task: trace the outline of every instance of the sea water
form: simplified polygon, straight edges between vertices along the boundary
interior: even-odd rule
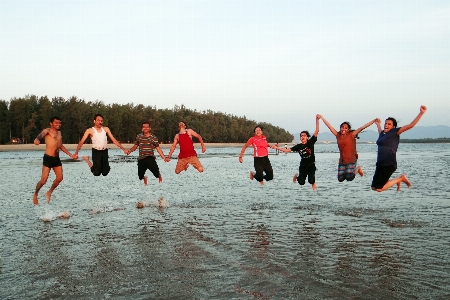
[[[39,194],[40,205],[35,207],[31,201],[35,186],[41,175],[43,153],[39,151],[0,152],[1,183],[0,188],[0,298],[7,299],[370,299],[448,299],[450,295],[450,174],[450,146],[446,144],[401,144],[398,153],[398,169],[394,176],[405,172],[413,185],[409,190],[404,184],[398,193],[394,187],[383,193],[371,191],[370,186],[375,167],[376,144],[358,144],[359,162],[365,173],[364,177],[357,176],[354,181],[339,183],[337,177],[338,150],[335,144],[316,144],[317,190],[313,191],[308,183],[304,187],[292,182],[292,176],[298,171],[299,155],[294,153],[276,155],[272,151],[270,156],[275,179],[262,185],[249,179],[249,171],[254,169],[251,149],[247,149],[243,164],[238,163],[239,147],[208,148],[206,153],[198,155],[206,171],[199,173],[192,167],[178,175],[174,173],[176,158],[167,163],[157,158],[163,179],[160,185],[148,170],[149,183],[146,187],[137,177],[136,153],[126,158],[121,150],[110,150],[111,171],[107,177],[94,177],[83,160],[73,161],[62,153],[64,179],[52,195],[50,204],[45,204],[45,194],[54,179],[53,172]],[[57,214],[70,211],[70,219],[59,219]],[[135,208],[139,201],[145,202],[144,209]],[[89,155],[89,151],[81,151],[80,156]]]

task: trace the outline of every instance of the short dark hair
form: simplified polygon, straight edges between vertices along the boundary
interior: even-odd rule
[[[94,117],[93,121],[94,119],[95,121],[97,117],[102,117],[100,118],[104,119],[103,115],[99,114],[95,114]]]
[[[300,137],[304,132],[309,139],[310,137],[310,133],[307,131],[302,131],[301,130]]]
[[[143,122],[142,122],[141,126],[145,125],[143,124],[148,124],[150,127],[150,123],[146,121],[145,121]]]
[[[50,123],[53,123],[55,121],[53,120],[57,120],[61,121],[61,119],[57,116],[52,116],[49,120]]]
[[[393,126],[396,127],[397,127],[397,120],[396,119],[392,117],[389,117],[385,120],[388,121],[386,120],[391,120],[393,122]]]
[[[182,122],[185,126],[187,129],[187,123],[185,121],[181,120],[178,122]]]
[[[254,131],[254,133],[256,129],[258,128],[262,129],[260,130],[263,131],[263,127],[261,125],[257,125],[256,127],[255,125]]]

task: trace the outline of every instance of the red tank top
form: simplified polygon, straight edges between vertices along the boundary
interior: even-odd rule
[[[178,136],[178,140],[180,148],[180,152],[178,156],[179,159],[185,158],[193,156],[197,156],[197,154],[194,148],[193,142],[187,131],[183,134],[179,133]]]

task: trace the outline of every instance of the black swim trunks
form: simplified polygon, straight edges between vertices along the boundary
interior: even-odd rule
[[[55,156],[50,156],[46,154],[44,154],[43,161],[43,166],[50,168],[61,166],[62,166],[62,164],[60,160],[59,156],[53,157]]]

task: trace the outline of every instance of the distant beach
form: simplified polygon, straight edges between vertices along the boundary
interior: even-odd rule
[[[45,151],[45,143],[41,143],[41,144],[37,146],[33,144],[18,144],[4,145],[0,145],[0,152],[3,151]],[[242,147],[245,143],[205,143],[206,148],[211,147],[217,148],[232,147]],[[76,150],[77,144],[63,144],[70,152]],[[82,146],[82,150],[86,150],[91,149],[91,144],[85,144]],[[108,144],[108,149],[118,149],[118,147],[114,144]],[[172,144],[160,144],[160,148],[170,148]],[[134,145],[132,144],[122,144],[124,148],[129,149]],[[194,145],[196,149],[202,148],[199,143],[195,143]]]

